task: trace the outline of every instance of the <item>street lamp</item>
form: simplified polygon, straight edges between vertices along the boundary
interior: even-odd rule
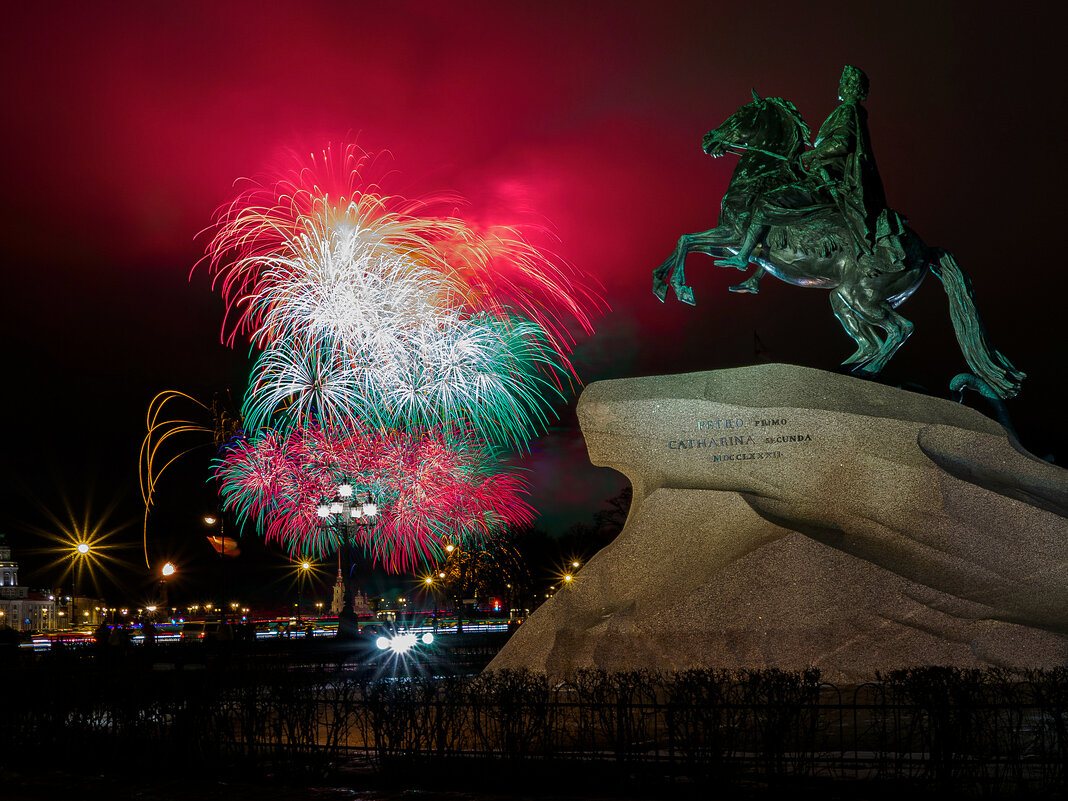
[[[356,542],[356,533],[359,529],[374,525],[377,520],[379,510],[369,491],[358,493],[352,484],[346,482],[337,484],[334,497],[329,499],[322,497],[316,508],[316,514],[322,526],[338,530],[343,534],[342,539],[345,543]],[[350,554],[349,569],[344,572],[344,596],[342,606],[343,610],[352,605],[352,587],[349,580],[353,558]]]
[[[160,600],[159,607],[164,610],[164,614],[169,605],[167,587],[167,578],[175,574],[176,568],[172,562],[167,562],[161,567],[160,590]]]
[[[227,594],[227,570],[225,564],[226,549],[225,522],[221,514],[217,517],[211,514],[203,516],[203,522],[210,527],[218,523],[219,529],[218,537],[208,537],[219,554],[220,589],[224,598]],[[220,606],[221,611],[220,620],[225,624],[226,618],[225,604]]]
[[[433,574],[428,574],[423,580],[424,588],[427,594],[432,594],[434,606],[433,609],[433,626],[436,631],[438,626],[439,606],[439,597],[437,589],[434,585],[435,581]],[[438,577],[444,578],[445,573],[440,573]]]
[[[80,592],[80,587],[81,575],[87,561],[91,560],[91,546],[89,542],[84,540],[76,543],[73,556],[76,562],[74,569],[74,591],[71,599],[69,625],[72,629],[76,625],[78,620],[77,613],[77,603]]]
[[[299,625],[301,618],[304,582],[312,568],[312,564],[309,561],[305,560],[298,565],[298,590],[297,613],[297,620]]]

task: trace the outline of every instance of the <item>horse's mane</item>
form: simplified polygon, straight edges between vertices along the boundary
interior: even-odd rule
[[[779,97],[768,97],[763,100],[780,108],[784,114],[794,122],[796,126],[794,130],[797,138],[796,146],[801,147],[808,142],[811,136],[811,131],[809,127],[794,104],[790,101]]]

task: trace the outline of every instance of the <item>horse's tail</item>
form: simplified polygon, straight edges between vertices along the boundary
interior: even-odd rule
[[[948,297],[951,317],[955,333],[963,354],[972,371],[992,388],[1000,398],[1011,398],[1018,394],[1022,380],[1027,375],[1016,369],[1008,359],[989,344],[985,330],[977,312],[970,280],[962,271],[953,255],[946,251],[934,250],[929,265],[930,269],[941,281]]]

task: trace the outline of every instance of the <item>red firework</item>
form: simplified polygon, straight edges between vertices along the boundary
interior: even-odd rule
[[[270,430],[261,430],[253,440],[242,440],[230,447],[215,468],[225,506],[242,522],[253,524],[266,539],[280,543],[293,554],[322,557],[350,541],[365,550],[374,562],[393,572],[410,571],[441,558],[446,541],[478,538],[498,529],[532,523],[533,512],[523,499],[528,487],[522,477],[501,471],[485,443],[470,435],[443,431],[340,434],[323,429],[296,428],[284,437]],[[369,525],[347,529],[325,521],[316,514],[320,504],[335,497],[339,483],[352,484],[357,496],[366,491],[380,504],[381,512]]]

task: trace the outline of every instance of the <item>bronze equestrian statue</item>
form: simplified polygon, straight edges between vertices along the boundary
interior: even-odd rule
[[[755,294],[766,272],[788,284],[829,289],[833,312],[858,348],[843,364],[855,364],[854,373],[876,376],[913,331],[913,324],[895,310],[918,288],[929,269],[940,279],[948,296],[952,321],[963,355],[976,377],[998,398],[1015,397],[1025,376],[989,344],[975,307],[970,281],[947,250],[928,247],[888,205],[869,141],[866,112],[861,103],[867,97],[868,81],[862,70],[847,65],[839,85],[840,104],[821,127],[812,150],[806,150],[810,130],[792,103],[783,99],[757,96],[704,138],[703,150],[715,158],[733,152],[740,156],[724,196],[716,229],[682,236],[670,257],[653,273],[655,295],[665,301],[669,284],[680,301],[694,305],[694,291],[685,284],[684,260],[691,251],[713,255],[716,266],[732,266],[744,271],[754,263],[754,274],[730,291]]]

